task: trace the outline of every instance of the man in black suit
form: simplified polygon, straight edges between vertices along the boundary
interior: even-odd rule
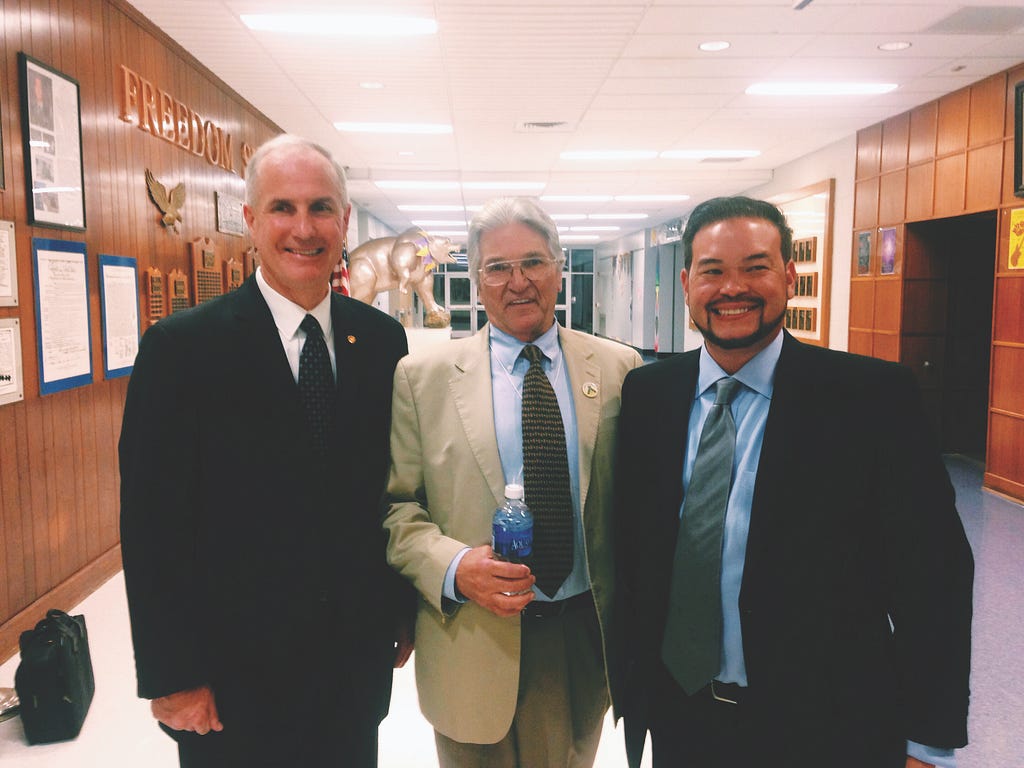
[[[403,328],[385,313],[329,291],[330,273],[341,255],[350,209],[344,172],[323,148],[302,139],[284,134],[264,144],[248,162],[244,213],[260,262],[259,270],[236,291],[160,321],[144,335],[127,394],[120,445],[122,547],[140,696],[152,700],[153,714],[177,741],[182,766],[375,766],[377,726],[389,707],[392,666],[403,664],[411,650],[400,629],[412,596],[386,565],[379,503],[387,473],[392,371],[407,349]],[[320,400],[303,397],[312,380],[321,382]]]
[[[693,210],[683,235],[685,266],[681,276],[691,319],[705,338],[702,348],[635,370],[625,378],[620,426],[617,526],[618,566],[617,621],[620,656],[613,695],[625,723],[627,750],[635,767],[649,729],[655,768],[733,768],[738,766],[876,768],[949,764],[953,749],[966,743],[973,560],[954,504],[953,489],[931,436],[912,374],[898,365],[801,344],[782,329],[787,301],[793,296],[796,271],[790,258],[792,234],[780,210],[765,202],[742,197],[712,199]],[[698,452],[727,438],[699,440],[705,420],[714,410],[718,424],[732,423],[731,456],[707,463],[691,485]],[[698,508],[714,484],[723,489],[714,522]],[[712,565],[705,588],[692,592],[696,563]],[[715,404],[716,382],[725,377],[728,393]]]

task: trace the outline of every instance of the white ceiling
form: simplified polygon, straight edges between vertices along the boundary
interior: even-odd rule
[[[814,0],[803,10],[793,10],[794,0],[406,0],[289,0],[130,0],[137,9],[283,129],[322,142],[349,168],[351,198],[397,232],[415,220],[460,218],[462,213],[403,213],[396,206],[407,203],[473,205],[501,192],[458,190],[442,192],[380,190],[375,181],[402,180],[543,182],[542,195],[684,193],[691,200],[671,203],[548,203],[549,213],[649,213],[649,219],[588,222],[622,227],[599,235],[604,241],[679,217],[708,196],[737,193],[769,180],[773,169],[878,122],[1024,61],[1024,0]],[[239,14],[282,12],[358,11],[431,17],[439,24],[436,36],[359,40],[250,31]],[[866,80],[898,83],[898,89],[886,95],[802,98],[745,95],[746,86],[764,80]],[[619,162],[562,160],[559,155],[566,150],[665,149],[760,149],[757,158],[726,162],[657,159]],[[450,122],[454,132],[438,136],[342,134],[332,126],[335,121]],[[698,43],[726,39],[732,47],[719,53],[703,53]],[[526,122],[565,122],[560,129],[525,130],[518,126]],[[877,45],[898,40],[913,43],[908,51],[882,52]],[[383,89],[366,90],[363,81],[383,82]]]

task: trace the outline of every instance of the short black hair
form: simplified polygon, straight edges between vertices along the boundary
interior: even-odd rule
[[[788,226],[784,214],[774,205],[765,201],[743,196],[730,196],[713,198],[701,203],[691,212],[682,235],[684,262],[685,269],[690,270],[693,257],[692,243],[699,230],[720,221],[736,218],[753,218],[765,220],[775,226],[780,235],[782,260],[785,264],[790,260],[792,253],[792,229]]]

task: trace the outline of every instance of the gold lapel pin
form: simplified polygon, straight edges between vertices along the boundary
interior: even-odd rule
[[[347,342],[350,344],[355,344],[357,338],[353,335],[348,335],[347,338]]]
[[[589,398],[595,398],[598,393],[598,387],[596,383],[592,382],[586,382],[582,385],[581,389],[584,395]]]

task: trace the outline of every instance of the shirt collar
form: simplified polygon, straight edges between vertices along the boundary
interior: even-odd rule
[[[738,371],[731,376],[747,387],[757,392],[766,398],[772,399],[774,374],[781,352],[784,335],[781,331],[764,349],[759,352]],[[702,345],[700,355],[699,372],[696,397],[699,397],[720,379],[728,376],[707,351],[706,345]]]
[[[281,294],[269,285],[262,274],[261,268],[257,268],[256,275],[257,285],[272,314],[275,324],[284,338],[293,339],[298,331],[300,325],[306,314],[312,314],[317,320],[320,325],[326,340],[331,339],[332,326],[331,321],[331,295],[329,290],[322,301],[311,310],[306,310]]]
[[[505,366],[507,370],[511,371],[524,348],[527,344],[490,324],[490,341],[491,353]],[[539,348],[550,361],[554,362],[560,353],[558,338],[558,323],[553,323],[551,327],[537,339],[530,342]]]

